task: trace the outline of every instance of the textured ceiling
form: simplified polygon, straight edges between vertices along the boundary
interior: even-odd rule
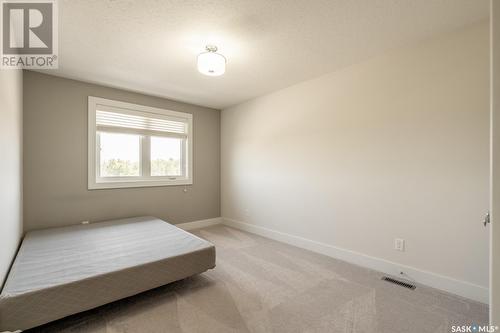
[[[254,0],[59,0],[60,69],[45,73],[127,89],[217,108],[223,108],[243,101],[346,66],[364,60],[393,47],[419,41],[434,34],[443,33],[488,17],[489,0]],[[226,75],[219,77],[209,77],[199,74],[196,69],[196,55],[203,51],[206,44],[215,44],[228,60]]]

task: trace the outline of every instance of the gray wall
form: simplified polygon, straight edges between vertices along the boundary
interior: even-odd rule
[[[18,70],[0,70],[0,160],[0,255],[0,290],[6,276],[13,258],[16,253],[22,233],[23,226],[22,217],[22,94],[22,71]]]
[[[172,223],[180,223],[211,218],[220,217],[220,111],[173,101],[62,78],[26,71],[24,75],[24,206],[25,230],[73,224],[86,220],[94,221],[143,215],[157,216]],[[87,185],[87,100],[89,95],[184,112],[193,113],[194,141],[194,182],[192,186],[179,186],[102,190],[88,191]],[[187,193],[183,192],[184,187],[188,189]]]

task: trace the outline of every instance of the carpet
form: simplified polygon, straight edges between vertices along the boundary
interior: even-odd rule
[[[451,332],[451,325],[486,325],[488,321],[488,306],[483,304],[420,285],[413,291],[381,280],[381,273],[225,226],[219,225],[191,232],[214,243],[217,249],[217,266],[214,270],[82,313],[59,320],[31,330],[28,332],[79,332],[106,333],[159,332],[284,332],[401,333],[405,332],[424,333],[440,333]]]

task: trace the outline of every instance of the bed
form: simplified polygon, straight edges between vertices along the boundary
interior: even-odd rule
[[[0,331],[24,330],[83,311],[206,271],[215,267],[215,249],[214,245],[166,222],[153,217],[138,217],[90,224],[40,230],[27,232],[0,295]]]

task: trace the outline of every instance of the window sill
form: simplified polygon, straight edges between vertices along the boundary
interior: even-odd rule
[[[192,185],[193,183],[192,179],[181,178],[183,179],[169,180],[139,180],[117,181],[88,182],[88,190],[109,189],[134,188],[149,187],[169,186]]]

